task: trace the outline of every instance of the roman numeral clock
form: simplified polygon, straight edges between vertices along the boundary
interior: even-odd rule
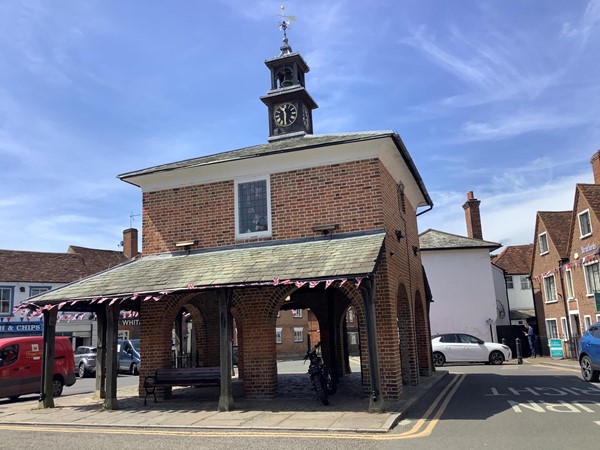
[[[268,107],[269,121],[269,141],[293,137],[298,137],[313,133],[312,120],[312,110],[317,108],[318,106],[305,89],[305,75],[310,69],[302,57],[298,52],[293,52],[287,38],[286,31],[293,16],[286,16],[282,11],[280,29],[285,33],[279,56],[265,61],[266,66],[271,70],[271,88],[266,95],[259,99]]]

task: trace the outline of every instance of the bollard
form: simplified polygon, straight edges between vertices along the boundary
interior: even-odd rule
[[[506,345],[507,343],[507,342],[506,338],[502,338],[501,341],[502,345]]]
[[[521,347],[521,340],[518,338],[515,339],[516,347],[516,351],[518,365],[523,363]]]

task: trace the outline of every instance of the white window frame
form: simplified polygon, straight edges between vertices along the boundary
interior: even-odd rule
[[[275,330],[275,343],[278,344],[282,344],[282,328],[278,327]]]
[[[574,289],[573,284],[572,273],[571,269],[567,269],[565,272],[566,283],[567,287],[567,298],[569,299],[573,299],[574,297]]]
[[[8,310],[4,313],[0,306],[0,316],[7,317],[13,317],[14,301],[14,286],[0,286],[0,291],[8,292],[8,298],[3,298],[0,300],[1,304],[6,302],[8,306]]]
[[[553,318],[551,319],[546,319],[546,330],[548,335],[548,339],[557,339],[559,338],[558,327],[557,319]]]
[[[545,303],[554,303],[558,301],[557,291],[556,286],[556,281],[554,275],[550,275],[548,276],[543,278],[544,296]],[[546,281],[547,280],[551,278],[552,279],[552,283],[554,287],[554,298],[550,298],[548,294],[548,285]]]
[[[584,315],[584,327],[585,327],[584,331],[587,331],[591,326],[593,322],[592,321],[591,315]]]
[[[505,281],[507,289],[514,289],[514,283],[513,276],[511,275],[505,275]]]
[[[538,235],[538,245],[540,253],[540,255],[544,255],[549,253],[549,248],[547,234],[548,233],[544,232]],[[544,243],[543,247],[542,243]]]
[[[525,275],[521,275],[520,278],[520,286],[521,290],[530,290],[531,288],[531,283],[529,277]],[[524,284],[525,282],[525,286],[524,288]]]
[[[295,343],[299,343],[303,342],[303,328],[301,327],[294,327],[294,341]]]
[[[600,292],[600,283],[595,283],[589,279],[588,272],[588,268],[596,266],[599,273],[599,279],[600,277],[600,265],[599,260],[591,263],[584,265],[583,269],[586,289],[586,295],[591,298],[594,294],[594,287],[596,290],[595,292]]]
[[[272,219],[271,202],[270,179],[270,175],[264,175],[250,178],[242,178],[234,180],[234,200],[235,204],[234,208],[235,212],[235,236],[236,240],[241,240],[257,238],[272,237]],[[239,208],[239,185],[257,181],[266,181],[267,223],[267,230],[263,231],[245,232],[241,232],[239,228],[239,221],[240,217]]]
[[[297,318],[302,318],[303,314],[302,309],[293,309],[292,312],[292,317]]]
[[[48,291],[52,289],[51,288],[50,286],[30,286],[29,291],[29,296],[32,297],[35,295],[39,295],[40,294]],[[37,291],[35,294],[34,291]]]
[[[561,326],[563,333],[563,340],[568,340],[570,336],[569,337],[569,332],[567,318],[565,317],[561,317]]]
[[[583,238],[591,235],[592,233],[592,226],[590,214],[589,209],[587,209],[578,214],[578,221],[580,232],[580,238]],[[587,224],[589,227],[589,231],[585,234],[582,225],[582,217],[583,217],[586,216],[587,220]]]
[[[596,322],[600,322],[600,314],[596,314]]]

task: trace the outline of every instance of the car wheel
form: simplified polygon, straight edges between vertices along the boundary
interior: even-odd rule
[[[433,362],[435,367],[440,367],[444,365],[446,361],[445,356],[440,352],[434,352],[433,355]]]
[[[505,359],[503,354],[499,351],[494,351],[490,354],[489,358],[489,362],[494,365],[501,365],[504,361]]]
[[[132,364],[130,368],[130,374],[133,375],[139,375],[139,370],[137,364]]]
[[[600,375],[600,371],[593,371],[591,358],[587,355],[585,355],[581,358],[580,365],[583,379],[588,382],[595,382],[599,381]]]
[[[78,374],[80,378],[84,378],[86,375],[85,365],[84,363],[80,363],[78,370]]]
[[[62,394],[64,385],[61,379],[57,377],[56,376],[53,380],[53,397],[58,397]]]

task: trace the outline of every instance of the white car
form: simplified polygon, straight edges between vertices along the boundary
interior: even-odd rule
[[[499,365],[511,359],[512,355],[511,349],[506,345],[490,342],[485,342],[480,339],[470,335],[462,333],[449,333],[433,336],[432,339],[432,349],[434,366],[438,367],[442,366],[447,362],[483,362],[487,364]]]

